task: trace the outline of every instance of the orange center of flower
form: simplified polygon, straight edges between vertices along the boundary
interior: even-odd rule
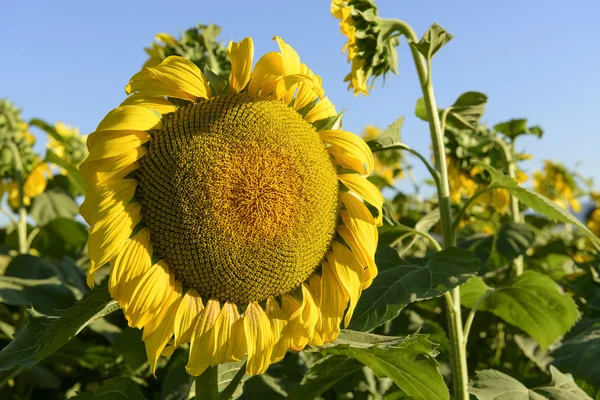
[[[154,252],[168,264],[177,279],[206,298],[236,302],[260,301],[292,291],[313,273],[328,249],[336,229],[338,214],[338,185],[335,169],[317,133],[297,112],[280,102],[239,94],[217,97],[188,106],[163,118],[163,129],[151,132],[153,139],[138,171],[139,179],[138,195],[142,204],[143,222],[149,227]]]

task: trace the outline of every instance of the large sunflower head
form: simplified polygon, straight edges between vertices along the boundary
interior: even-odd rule
[[[93,285],[95,271],[110,263],[109,291],[120,304],[130,325],[142,329],[148,357],[154,371],[159,354],[183,343],[190,343],[188,373],[200,375],[208,366],[241,359],[247,354],[247,373],[262,374],[270,364],[282,359],[287,350],[300,351],[308,344],[321,345],[337,338],[342,320],[347,326],[362,290],[368,287],[377,273],[374,258],[383,197],[365,177],[373,170],[373,156],[364,141],[351,133],[330,128],[337,117],[334,106],[324,95],[320,78],[309,69],[290,46],[276,36],[280,51],[264,54],[253,67],[253,43],[250,38],[228,45],[231,73],[226,88],[210,82],[211,73],[176,55],[133,76],[126,88],[129,98],[109,113],[88,138],[89,156],[79,169],[89,188],[80,211],[91,227],[89,242],[90,269],[88,282]]]

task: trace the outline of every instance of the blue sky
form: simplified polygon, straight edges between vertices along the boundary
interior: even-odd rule
[[[421,96],[409,50],[405,42],[398,48],[400,76],[391,76],[384,88],[381,81],[369,97],[354,97],[342,80],[350,69],[341,50],[345,40],[329,10],[329,2],[325,0],[295,1],[238,0],[157,2],[156,1],[111,1],[96,2],[70,1],[36,2],[7,2],[3,6],[0,34],[3,40],[0,68],[0,97],[7,97],[21,107],[25,118],[40,117],[50,122],[63,121],[80,127],[83,133],[91,132],[106,113],[122,101],[125,95],[123,89],[130,76],[139,70],[146,58],[143,50],[158,32],[176,33],[198,23],[222,25],[221,40],[225,43],[252,35],[257,56],[277,48],[272,36],[280,35],[297,50],[304,62],[322,77],[327,94],[339,109],[345,109],[344,128],[358,133],[367,123],[384,127],[402,114],[406,116],[402,139],[409,145],[428,155],[429,137],[426,124],[413,116],[416,100]],[[482,91],[490,97],[484,120],[491,124],[513,118],[529,118],[531,124],[540,124],[546,130],[544,139],[522,138],[517,146],[534,154],[536,159],[524,165],[531,171],[545,158],[561,160],[571,167],[581,162],[580,171],[587,176],[600,175],[600,138],[597,119],[597,96],[600,90],[600,54],[597,48],[597,18],[600,14],[600,3],[592,0],[566,3],[537,0],[492,2],[470,1],[403,2],[396,0],[377,0],[381,16],[406,20],[420,36],[435,20],[456,37],[434,59],[433,79],[438,102],[441,107],[449,105],[463,92],[470,90]],[[426,178],[422,168],[417,168],[418,176]],[[40,146],[46,139],[39,136]]]

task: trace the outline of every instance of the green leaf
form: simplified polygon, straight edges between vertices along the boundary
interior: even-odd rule
[[[396,345],[405,340],[403,337],[380,335],[346,329],[341,329],[338,338],[332,342],[320,347],[319,350],[328,349],[326,348],[334,347],[369,348],[375,346],[382,348]]]
[[[580,221],[566,210],[545,197],[541,195],[521,187],[511,178],[492,167],[480,161],[473,161],[474,165],[482,167],[491,175],[492,181],[488,187],[501,188],[505,188],[522,203],[530,207],[534,210],[554,221],[572,224],[581,229],[598,248],[600,248],[600,239],[596,236]]]
[[[487,96],[481,92],[470,91],[460,95],[453,105],[449,107],[448,111],[447,122],[450,125],[460,129],[476,129],[479,124],[479,122],[485,111],[485,105],[487,102]]]
[[[188,352],[182,349],[177,349],[171,357],[165,369],[166,373],[161,388],[160,400],[187,400],[191,389],[194,378],[187,373],[185,369],[188,359]],[[142,352],[141,356],[146,360],[146,356],[142,346]]]
[[[502,225],[497,234],[496,243],[496,248],[499,254],[511,260],[525,253],[527,249],[533,245],[536,235],[532,228],[526,224],[518,224],[513,222],[509,222]]]
[[[8,343],[0,352],[0,371],[6,371],[10,369],[14,366],[29,367],[35,365],[34,356],[39,347],[36,344],[40,337],[40,333],[44,328],[44,322],[48,319],[34,310],[26,310],[27,323],[16,332],[13,340]]]
[[[227,400],[231,398],[238,398],[243,392],[243,382],[251,377],[245,373],[245,362],[230,362],[219,365],[218,374],[218,389],[219,393],[218,398],[220,400]],[[236,386],[234,387],[229,387],[230,383]],[[237,376],[237,382],[235,381]]]
[[[509,138],[513,140],[517,137],[521,135],[531,133],[527,127],[527,119],[512,119],[512,120],[500,123],[493,126],[494,130],[503,134]],[[535,128],[541,130],[541,128],[537,127]]]
[[[63,192],[58,190],[50,190],[41,194],[34,199],[29,214],[36,223],[41,226],[59,217],[69,218],[72,219],[79,213],[79,207],[75,201],[69,196]]]
[[[376,347],[365,348],[339,347],[328,349],[327,354],[344,356],[355,359],[372,369],[379,378],[389,377],[408,396],[412,396],[419,399],[449,399],[448,390],[438,370],[438,364],[434,357],[438,354],[434,349],[438,346],[428,340],[425,335],[413,335],[408,337],[396,346],[384,348]]]
[[[401,143],[401,131],[403,124],[404,120],[404,116],[400,116],[400,117],[387,126],[385,130],[379,135],[374,139],[367,143],[372,150],[375,151],[387,148],[395,145]]]
[[[88,230],[84,225],[72,219],[60,217],[49,222],[40,228],[38,235],[33,240],[31,247],[39,251],[42,255],[53,258],[59,258],[65,255],[75,257],[80,255],[86,244],[88,239]]]
[[[117,377],[104,381],[102,385],[93,389],[90,393],[78,393],[78,395],[71,398],[77,400],[147,400],[142,394],[137,384],[129,378],[121,377]]]
[[[356,308],[349,329],[361,331],[369,331],[396,317],[405,306],[413,302],[441,296],[447,291],[465,282],[479,270],[480,263],[472,254],[459,248],[451,247],[433,255],[424,266],[412,265],[400,265],[381,271],[374,281],[370,288],[363,293]]]
[[[75,189],[75,194],[84,194],[86,191],[86,187],[81,177],[81,175],[77,167],[69,163],[61,158],[55,153],[51,150],[47,149],[45,160],[46,162],[53,163],[57,165],[67,171],[67,176],[69,180]]]
[[[417,49],[426,59],[431,60],[436,53],[453,38],[453,35],[449,34],[446,30],[436,23],[434,23],[425,33],[418,43],[411,43],[411,46]]]
[[[90,296],[77,303],[71,308],[60,311],[59,317],[47,317],[36,314],[32,314],[29,318],[28,325],[21,331],[27,336],[31,331],[26,327],[32,324],[36,329],[37,340],[34,344],[29,340],[19,340],[20,347],[13,346],[6,354],[8,346],[0,352],[0,371],[4,371],[14,366],[29,367],[51,355],[72,339],[83,329],[94,321],[115,311],[119,308],[117,302],[110,297],[107,288],[98,288],[92,292]],[[20,331],[11,344],[16,342],[20,335]]]
[[[597,320],[581,331],[574,335],[567,337],[561,344],[561,346],[554,350],[551,355],[555,358],[553,364],[560,369],[571,373],[577,378],[583,379],[592,384],[600,389],[600,320]],[[582,320],[576,327],[584,323],[590,321]]]
[[[338,114],[338,115],[327,118],[313,122],[312,124],[316,131],[319,132],[325,130],[333,129],[333,127],[337,125],[335,124],[341,123],[341,119],[343,112],[343,111]]]
[[[593,400],[589,396],[578,387],[570,374],[563,374],[558,370],[551,366],[552,381],[550,385],[529,389],[517,380],[508,375],[495,370],[484,370],[476,372],[476,378],[470,383],[469,392],[477,397],[478,400]]]
[[[75,297],[71,291],[62,284],[61,280],[56,277],[41,279],[25,279],[7,276],[0,276],[0,301],[7,304],[18,306],[33,306],[46,314],[55,314],[57,309],[69,307],[75,302]]]
[[[362,369],[362,364],[355,359],[342,356],[326,356],[313,365],[307,372],[300,384],[292,387],[288,393],[288,400],[295,400],[314,399],[329,389],[342,379]]]
[[[494,289],[490,288],[479,278],[473,278],[461,289],[461,302],[464,307],[472,308],[485,293],[486,297],[480,302],[478,310],[491,312],[511,324],[526,332],[537,341],[542,349],[547,349],[549,345],[566,333],[578,319],[579,315],[576,304],[571,297],[561,292],[558,286],[553,280],[546,276],[533,271],[528,271],[515,278],[510,285]]]
[[[415,109],[415,115],[420,119],[427,122],[428,120],[428,114],[424,98],[419,98],[417,101]]]

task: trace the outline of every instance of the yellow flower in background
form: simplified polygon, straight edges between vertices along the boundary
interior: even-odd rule
[[[83,161],[87,155],[87,149],[85,144],[86,136],[80,135],[78,128],[65,124],[61,122],[57,122],[54,127],[56,132],[60,137],[60,141],[50,135],[47,147],[55,153],[60,158],[73,166],[78,167]],[[61,168],[61,172],[64,176],[67,172]]]
[[[43,193],[46,188],[48,179],[52,177],[52,173],[47,163],[40,161],[26,177],[24,183],[24,195],[23,202],[27,206],[31,205],[31,200]],[[5,184],[5,189],[8,194],[8,201],[10,206],[15,209],[19,207],[19,195],[18,184],[14,179]]]
[[[228,91],[215,95],[205,75],[191,62],[175,55],[134,75],[125,89],[130,96],[107,115],[87,140],[89,155],[79,169],[88,188],[80,213],[91,226],[88,246],[91,265],[87,282],[93,286],[96,270],[110,263],[109,291],[118,301],[131,327],[142,328],[149,362],[154,373],[159,355],[183,343],[191,343],[187,372],[199,376],[208,366],[242,359],[247,352],[247,373],[259,374],[283,358],[287,350],[300,351],[307,345],[321,345],[337,338],[342,320],[347,326],[362,291],[371,284],[378,271],[374,260],[383,200],[379,191],[365,177],[375,168],[371,152],[363,139],[342,130],[316,131],[311,122],[337,115],[334,107],[324,95],[320,78],[311,72],[292,47],[276,36],[280,51],[264,54],[252,69],[254,50],[252,38],[228,45],[231,68]],[[319,99],[304,117],[297,111]],[[367,203],[377,210],[378,216],[371,215]]]
[[[590,215],[588,218],[587,222],[587,226],[596,236],[600,237],[600,208],[596,208]]]
[[[378,176],[384,180],[387,185],[392,186],[400,179],[404,179],[404,173],[400,166],[401,154],[397,151],[385,151],[381,152],[374,153],[374,175]],[[367,125],[363,131],[363,138],[365,142],[373,140],[379,136],[382,130],[372,125]]]
[[[577,198],[579,189],[571,173],[566,170],[562,165],[546,160],[544,162],[544,170],[534,172],[533,181],[534,191],[544,196],[553,201],[558,205],[564,208],[570,208],[575,212],[581,211],[581,204]]]
[[[155,37],[156,42],[151,43],[151,46],[144,49],[144,51],[148,54],[149,58],[145,63],[143,67],[149,67],[159,65],[165,57],[165,50],[167,46],[174,46],[177,44],[177,40],[171,35],[167,33],[158,33]]]

